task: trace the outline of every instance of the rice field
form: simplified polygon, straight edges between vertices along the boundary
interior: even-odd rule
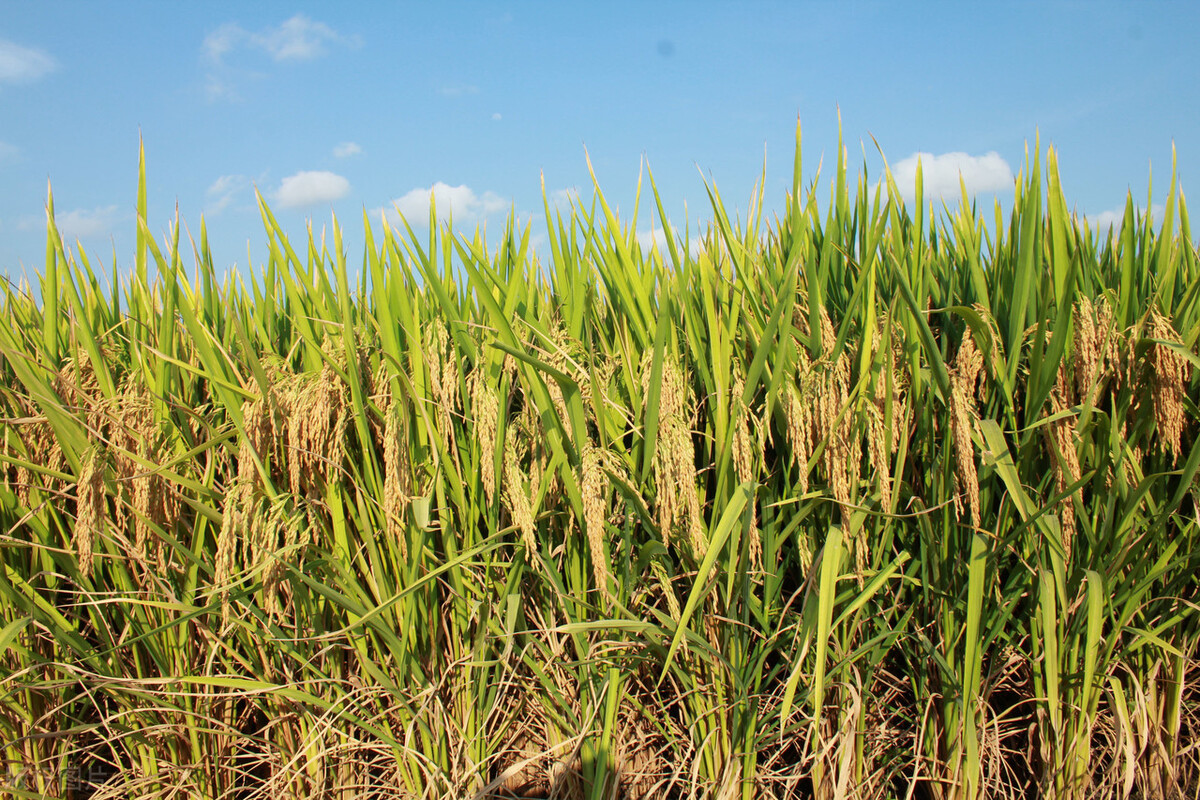
[[[1067,209],[1053,151],[1036,147],[1016,181],[1011,211],[922,199],[906,207],[893,180],[852,174],[840,145],[832,177],[801,175],[800,135],[784,210],[767,218],[759,191],[740,220],[710,185],[711,217],[699,248],[674,239],[647,249],[599,191],[566,209],[545,208],[547,245],[534,253],[531,229],[511,221],[497,238],[430,220],[428,231],[364,218],[365,262],[348,267],[337,221],[330,237],[291,241],[259,198],[269,256],[246,275],[218,276],[205,235],[151,237],[142,161],[131,278],[61,240],[50,212],[41,285],[2,287],[0,326],[0,795],[16,798],[937,798],[1194,798],[1200,795],[1198,365],[1200,265],[1183,195],[1172,178],[1161,220],[1127,207],[1121,224],[1098,231]],[[638,199],[665,219],[652,177]]]

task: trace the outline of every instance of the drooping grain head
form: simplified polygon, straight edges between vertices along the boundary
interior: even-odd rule
[[[484,365],[480,363],[475,366],[468,381],[468,387],[475,433],[480,449],[480,476],[485,495],[489,504],[494,503],[496,491],[496,462],[499,404],[496,389],[488,382]]]
[[[1153,411],[1161,448],[1171,454],[1172,463],[1176,463],[1181,451],[1182,434],[1187,421],[1184,400],[1190,379],[1191,366],[1187,359],[1171,345],[1182,346],[1183,342],[1168,318],[1152,310],[1149,322],[1148,337],[1154,341],[1147,354],[1144,374],[1152,397]]]
[[[237,478],[239,483],[246,486],[259,485],[261,481],[259,463],[265,467],[269,447],[276,435],[273,415],[269,403],[269,398],[264,396],[254,400],[247,400],[242,405],[245,433],[239,444],[237,466]]]
[[[868,432],[868,452],[871,468],[875,473],[882,503],[885,508],[890,507],[892,499],[891,456],[898,448],[903,434],[907,427],[910,410],[909,391],[911,380],[903,365],[901,326],[889,314],[883,314],[880,319],[875,335],[874,352],[880,366],[879,376],[873,383],[867,422]]]
[[[740,361],[734,360],[734,375],[730,390],[730,398],[731,420],[733,429],[732,452],[734,468],[739,481],[744,482],[752,480],[755,472],[756,454],[750,433],[751,413],[743,399],[745,391],[745,382],[741,367]]]
[[[755,479],[764,457],[761,432],[764,427],[761,420],[753,419],[752,411],[744,402],[745,382],[740,360],[735,359],[730,401],[733,428],[732,449],[732,458],[738,481],[744,483]],[[754,568],[761,568],[762,547],[761,534],[758,525],[758,510],[756,503],[751,506],[750,539],[749,554]],[[752,423],[758,435],[752,436],[751,429]]]
[[[503,494],[507,501],[508,510],[514,524],[521,533],[523,543],[530,553],[537,552],[536,527],[529,490],[526,486],[526,479],[519,460],[516,428],[509,428],[505,443],[504,460],[504,472],[502,484]]]
[[[811,450],[815,452],[823,443],[821,461],[822,471],[834,500],[840,508],[846,530],[850,530],[853,481],[858,479],[861,469],[861,445],[854,433],[855,418],[849,406],[850,358],[845,348],[835,360],[836,331],[826,310],[821,308],[822,354],[803,381],[814,387]]]
[[[83,457],[79,474],[77,478],[76,499],[77,520],[73,537],[73,545],[82,577],[88,580],[92,571],[96,541],[103,532],[106,523],[107,505],[104,486],[105,456],[101,446],[93,445]]]
[[[326,363],[316,375],[294,377],[285,401],[281,399],[281,406],[287,409],[288,465],[290,490],[295,496],[318,491],[321,483],[328,484],[340,474],[344,457],[345,431],[349,406],[346,387],[330,364]]]
[[[1076,393],[1082,402],[1089,404],[1094,403],[1102,362],[1101,343],[1105,332],[1100,329],[1095,308],[1089,298],[1081,296],[1076,305],[1074,315],[1075,331],[1072,361]]]
[[[982,354],[978,351],[973,334],[968,330],[964,335],[950,375],[951,388],[950,409],[951,432],[957,468],[955,475],[956,490],[954,500],[960,514],[962,513],[962,495],[966,496],[972,527],[979,528],[981,520],[979,501],[979,485],[975,463],[974,448],[971,435],[978,418],[978,412],[973,399],[976,382],[983,365]]]
[[[450,452],[456,451],[453,443],[457,440],[453,420],[459,409],[458,365],[452,351],[450,335],[443,320],[439,317],[426,329],[424,347],[424,359],[429,373],[431,398],[435,407],[438,431],[434,434],[446,441]]]
[[[1068,416],[1050,422],[1043,429],[1057,491],[1062,492],[1080,477],[1081,472],[1076,445],[1076,419]],[[1069,393],[1071,388],[1068,376],[1068,362],[1064,359],[1057,372],[1055,384],[1050,395],[1051,415],[1065,414],[1070,407]],[[1058,505],[1063,548],[1068,564],[1076,531],[1075,511],[1071,496],[1066,496]]]
[[[805,376],[799,374],[794,381],[786,381],[782,388],[779,400],[785,423],[785,438],[789,449],[791,462],[797,469],[797,481],[802,493],[807,493],[809,486],[809,476],[808,463],[813,435],[813,425],[811,407],[802,395],[802,386],[806,383]]]
[[[642,359],[642,384],[647,414],[651,391],[659,391],[658,434],[653,459],[659,527],[666,545],[676,531],[686,533],[696,554],[702,554],[707,546],[696,484],[695,452],[691,436],[692,399],[688,383],[682,369],[669,357],[662,359],[661,379],[657,387],[652,386],[652,359],[648,356]]]
[[[232,579],[238,546],[240,530],[243,526],[245,497],[248,493],[243,485],[239,483],[227,493],[214,561],[213,588],[221,599],[223,622],[228,622],[230,609],[228,595]]]
[[[885,509],[890,509],[892,501],[891,484],[891,466],[889,454],[889,439],[885,426],[885,412],[881,402],[877,401],[864,407],[867,417],[867,446],[870,469],[875,475],[881,506]]]
[[[155,468],[160,458],[159,432],[151,399],[144,387],[127,384],[123,391],[107,405],[111,408],[108,425],[114,450],[114,472],[123,487],[127,485],[134,514],[134,548],[140,559],[152,554],[161,571],[165,568],[166,551],[160,539],[151,532],[151,525],[164,526],[168,523],[172,491]]]
[[[605,546],[605,527],[608,514],[608,479],[605,469],[608,460],[603,452],[589,444],[585,448],[582,460],[581,488],[583,503],[584,528],[588,543],[594,582],[604,598],[611,599],[609,587],[610,573],[608,567]]]
[[[403,520],[408,505],[411,488],[411,472],[407,442],[403,437],[404,433],[399,403],[394,401],[386,407],[383,441],[385,482],[382,503],[389,538],[398,543],[402,557],[407,555],[407,542]]]
[[[63,471],[66,464],[65,456],[59,445],[53,429],[49,422],[38,414],[30,402],[28,407],[29,421],[21,423],[17,435],[23,445],[24,451],[21,458],[31,464],[43,465],[53,471]],[[16,469],[17,497],[22,506],[28,508],[31,503],[31,493],[38,485],[39,478],[38,473],[19,464]],[[55,492],[63,489],[58,479],[42,476],[39,480],[48,491]]]

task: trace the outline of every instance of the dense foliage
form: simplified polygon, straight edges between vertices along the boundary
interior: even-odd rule
[[[9,287],[0,298],[0,776],[10,797],[912,797],[1195,797],[1197,790],[1198,379],[1200,266],[1182,195],[1173,184],[1158,225],[1128,204],[1122,224],[1096,233],[1067,211],[1053,156],[1036,153],[1016,182],[1012,211],[987,224],[970,200],[953,209],[903,201],[890,177],[874,188],[863,175],[852,195],[841,147],[827,205],[801,180],[798,136],[793,187],[781,216],[765,222],[757,195],[745,222],[731,221],[715,188],[704,242],[648,241],[618,221],[600,194],[561,213],[547,206],[547,243],[538,256],[511,221],[497,245],[431,220],[428,234],[365,222],[366,250],[361,279],[350,280],[336,221],[331,248],[311,236],[297,252],[260,200],[271,256],[246,278],[218,279],[205,240],[154,242],[145,220],[145,167],[140,172],[138,245],[131,279],[98,278],[84,251],[65,248],[49,214],[47,260],[39,291]]]

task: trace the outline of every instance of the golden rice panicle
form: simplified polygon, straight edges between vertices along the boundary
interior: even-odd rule
[[[386,419],[383,436],[384,466],[384,488],[383,507],[389,539],[399,543],[401,555],[407,556],[407,544],[403,519],[410,497],[410,468],[407,441],[403,436],[402,417],[399,403],[393,399],[386,408],[385,415]]]
[[[316,454],[308,449],[310,415],[319,402],[316,384],[320,379],[320,371],[314,372],[294,371],[290,368],[281,374],[280,389],[270,398],[276,401],[280,419],[286,426],[284,447],[290,491],[294,494],[300,494],[306,474],[310,474],[316,462]]]
[[[1183,342],[1168,319],[1155,309],[1151,314],[1149,322],[1149,337],[1155,341],[1147,353],[1146,376],[1151,394],[1155,421],[1161,448],[1172,455],[1172,463],[1176,463],[1181,451],[1182,434],[1186,423],[1184,400],[1190,378],[1191,366],[1185,357],[1170,345],[1182,346]]]
[[[986,403],[988,393],[993,381],[992,373],[1005,361],[1002,351],[1002,340],[997,320],[989,309],[977,302],[972,306],[987,328],[986,351],[981,351],[982,359],[977,377],[976,396],[980,404]]]
[[[1101,348],[1105,333],[1100,327],[1096,309],[1089,298],[1082,295],[1076,304],[1074,314],[1074,348],[1072,356],[1072,364],[1076,393],[1082,403],[1093,404],[1103,362]]]
[[[18,429],[17,437],[25,448],[21,459],[33,464],[43,465],[53,471],[63,471],[66,464],[65,456],[60,448],[52,427],[48,421],[38,413],[31,402],[23,400],[22,404],[31,421],[22,423]],[[31,502],[31,491],[36,488],[37,472],[19,464],[15,470],[16,492],[19,502],[23,507],[28,508]],[[52,492],[61,489],[58,479],[43,476],[44,487]]]
[[[245,401],[242,406],[245,434],[239,443],[237,465],[237,482],[245,486],[256,486],[261,484],[259,465],[267,466],[268,447],[276,435],[274,420],[267,395],[257,399]]]
[[[233,575],[240,529],[243,523],[244,512],[243,510],[245,489],[240,483],[227,494],[215,555],[213,584],[221,598],[223,620],[227,622],[229,613],[228,591]]]
[[[745,386],[739,363],[735,361],[735,369],[734,378],[730,388],[730,402],[732,430],[732,461],[739,483],[751,480],[754,474],[754,454],[750,431],[749,410],[743,401]]]
[[[976,383],[983,366],[983,358],[976,345],[973,335],[969,329],[964,334],[950,375],[951,383],[950,412],[951,432],[957,468],[955,474],[955,506],[962,513],[962,495],[966,496],[972,527],[980,528],[979,487],[971,435],[979,415],[973,400]]]
[[[605,528],[608,511],[607,495],[608,491],[608,477],[605,471],[607,458],[601,450],[589,444],[585,447],[582,460],[581,486],[583,505],[584,527],[589,549],[594,581],[597,588],[605,599],[612,599],[609,587],[610,574],[605,553]]]
[[[309,513],[298,513],[286,503],[276,501],[268,509],[252,514],[248,520],[247,533],[251,563],[256,569],[262,567],[263,591],[267,613],[278,619],[286,617],[292,595],[290,584],[283,579],[287,571],[284,556],[296,552],[306,544],[314,525],[310,517],[313,506],[309,505]]]
[[[571,363],[566,350],[569,342],[566,332],[559,321],[555,320],[551,328],[551,348],[543,353],[546,363],[552,367],[568,374],[572,374],[576,372],[575,366]],[[569,417],[566,400],[562,388],[556,380],[546,379],[545,384],[559,419],[563,421],[567,436],[570,440],[573,435],[572,426],[564,424]],[[579,375],[574,375],[579,383],[581,390],[591,384],[586,380],[579,380]]]
[[[245,434],[238,443],[237,474],[232,486],[227,489],[215,557],[213,582],[221,599],[223,621],[228,622],[230,610],[228,591],[233,578],[238,550],[252,539],[253,513],[256,491],[262,484],[261,464],[263,469],[269,469],[269,457],[280,435],[273,408],[273,403],[278,402],[286,408],[291,399],[290,381],[285,374],[272,369],[272,376],[279,387],[278,394],[272,392],[255,399],[243,402],[242,407]]]
[[[431,326],[426,329],[423,353],[430,380],[431,397],[437,410],[436,416],[438,431],[434,434],[446,440],[449,452],[454,452],[455,435],[453,417],[458,408],[459,391],[457,365],[452,355],[450,335],[441,317],[436,317]]]
[[[798,360],[794,379],[784,382],[779,401],[785,422],[785,438],[790,451],[791,463],[798,468],[797,479],[801,492],[806,493],[809,488],[809,478],[808,463],[815,440],[815,428],[811,404],[803,398],[811,382],[810,376],[811,364],[803,347],[798,347]]]
[[[701,557],[707,547],[700,504],[696,486],[695,453],[691,435],[691,395],[683,370],[670,358],[663,358],[661,379],[657,388],[651,386],[652,359],[648,356],[642,360],[642,386],[647,405],[652,390],[659,390],[659,424],[653,464],[658,521],[665,544],[669,545],[671,536],[677,531],[686,533],[695,553]]]
[[[891,477],[891,468],[889,455],[888,436],[885,426],[885,411],[878,393],[872,403],[866,406],[868,458],[877,483],[881,507],[889,510],[892,504]]]
[[[535,404],[527,396],[520,412],[509,428],[509,432],[515,434],[516,449],[519,463],[528,463],[527,479],[534,495],[540,490],[545,478],[544,503],[552,506],[561,500],[563,487],[558,471],[554,470],[546,473],[552,459],[552,450],[545,439],[545,431],[541,417]]]
[[[93,566],[95,542],[103,530],[106,520],[107,505],[104,486],[105,455],[100,445],[94,445],[84,454],[77,480],[76,498],[77,504],[77,518],[73,538],[73,544],[82,577],[87,580],[90,576]]]
[[[497,479],[495,466],[497,446],[499,403],[496,390],[488,380],[483,362],[476,365],[469,378],[468,386],[473,418],[473,427],[480,450],[480,476],[485,495],[490,505],[495,501]]]
[[[876,473],[881,505],[886,509],[891,507],[893,498],[891,454],[897,449],[904,428],[908,405],[907,399],[908,377],[900,368],[899,338],[896,334],[898,326],[885,314],[880,320],[873,337],[873,348],[880,365],[879,378],[874,381],[870,403],[866,405],[868,433],[868,454],[872,470]]]
[[[822,456],[822,468],[834,499],[840,508],[845,529],[849,532],[852,513],[852,476],[857,478],[861,469],[861,448],[854,434],[854,420],[848,409],[850,368],[850,358],[845,348],[835,361],[833,357],[836,341],[836,333],[827,311],[822,306],[820,318],[822,355],[820,365],[820,379],[817,385],[815,424],[813,448],[824,440],[825,446]]]
[[[650,568],[667,602],[669,613],[672,619],[678,621],[681,616],[681,608],[665,566],[664,566],[661,555],[650,558]]]
[[[1065,417],[1054,421],[1043,428],[1048,448],[1057,491],[1061,493],[1070,485],[1079,479],[1081,472],[1075,443],[1076,433],[1074,417]],[[1055,384],[1050,394],[1051,414],[1056,415],[1066,412],[1070,408],[1069,392],[1068,365],[1065,358],[1058,370]],[[1067,496],[1058,504],[1063,547],[1068,563],[1076,530],[1075,512],[1071,497]]]
[[[288,454],[289,486],[292,493],[297,496],[318,490],[317,475],[329,484],[340,471],[344,455],[344,441],[348,404],[345,386],[332,366],[326,363],[314,377],[298,376],[291,381],[290,393],[282,403],[288,415]]]
[[[503,492],[513,524],[520,530],[525,547],[532,553],[537,552],[536,528],[530,495],[526,487],[525,476],[520,466],[516,440],[517,434],[516,429],[510,427],[507,433],[504,455],[504,471],[502,484]]]
[[[52,380],[52,387],[67,407],[77,411],[89,412],[103,399],[97,378],[89,358],[72,356],[65,359],[62,365]]]
[[[160,539],[151,535],[151,524],[163,525],[166,521],[166,503],[163,496],[168,490],[163,479],[151,465],[157,465],[159,458],[158,426],[155,421],[152,402],[146,389],[128,385],[116,402],[111,438],[117,450],[114,468],[118,477],[129,484],[134,514],[134,548],[141,558],[151,550],[160,569],[165,569],[165,550]]]
[[[753,481],[764,458],[762,437],[752,437],[751,430],[752,413],[744,401],[745,383],[741,361],[734,359],[734,376],[731,388],[731,411],[733,428],[732,455],[735,470],[739,483]],[[749,553],[753,568],[762,568],[762,550],[761,533],[758,526],[758,514],[757,503],[752,503],[751,510]],[[761,421],[754,420],[755,431],[761,431],[763,427]],[[757,438],[757,449],[754,445]]]

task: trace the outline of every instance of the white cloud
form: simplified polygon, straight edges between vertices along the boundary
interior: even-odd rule
[[[0,163],[4,163],[13,160],[15,160],[20,151],[16,146],[0,141]]]
[[[302,14],[297,14],[275,29],[269,29],[263,34],[251,36],[252,43],[264,49],[277,61],[290,60],[308,60],[323,54],[325,41],[337,43],[345,40],[326,24],[311,20]]]
[[[236,23],[224,23],[205,38],[202,48],[206,58],[215,63],[221,63],[226,55],[241,46],[263,51],[276,61],[299,61],[315,59],[325,53],[327,44],[338,44],[349,47],[356,47],[361,44],[357,37],[342,35],[324,23],[315,21],[303,14],[297,14],[276,27],[269,27],[257,32],[248,31]]]
[[[239,101],[242,99],[239,93],[227,82],[214,75],[210,74],[206,76],[204,91],[206,99],[210,102],[225,100],[232,102]]]
[[[550,204],[564,210],[569,209],[573,203],[577,205],[581,202],[578,187],[570,187],[562,189],[556,190],[550,193]]]
[[[1097,214],[1085,214],[1084,216],[1093,232],[1099,234],[1102,238],[1107,236],[1110,228],[1115,231],[1119,230],[1123,222],[1125,210],[1123,206],[1115,209],[1103,211]],[[1165,205],[1155,203],[1151,206],[1150,215],[1155,221],[1161,221],[1165,210]],[[1135,208],[1135,220],[1141,211]]]
[[[54,58],[44,51],[39,49],[26,47],[7,40],[0,39],[0,84],[9,83],[18,84],[31,82],[57,69],[58,65]]]
[[[56,222],[60,233],[64,239],[86,238],[110,235],[121,216],[116,205],[91,209],[77,209],[64,214],[56,214]]]
[[[426,224],[429,216],[431,197],[435,203],[439,220],[445,221],[452,217],[458,223],[469,224],[477,222],[508,207],[508,202],[494,192],[485,191],[481,196],[464,184],[454,187],[438,181],[430,188],[415,188],[392,202],[393,208],[379,208],[375,212],[387,214],[393,210],[397,211],[413,226]]]
[[[332,202],[346,196],[350,190],[350,184],[346,178],[328,171],[302,171],[283,179],[279,188],[274,194],[275,201],[283,208],[296,208]]]
[[[333,148],[333,155],[337,158],[345,158],[356,155],[361,154],[362,150],[361,146],[354,142],[349,141],[340,143]]]
[[[56,212],[55,219],[59,233],[63,240],[68,243],[74,240],[110,236],[117,224],[123,220],[124,215],[120,214],[116,205],[111,205],[92,209],[77,209],[66,212]],[[44,215],[25,215],[18,220],[17,227],[21,231],[45,230],[45,219]]]
[[[248,36],[247,32],[235,23],[225,23],[205,37],[202,47],[204,53],[207,58],[215,62],[220,62],[224,56]]]
[[[1095,215],[1084,215],[1093,230],[1103,234],[1110,228],[1120,226],[1124,215],[1123,209],[1108,210]]]
[[[206,190],[205,213],[212,215],[218,214],[231,204],[237,196],[249,187],[249,181],[245,176],[238,174],[222,175]]]
[[[502,116],[500,112],[496,112],[491,115],[491,119],[497,121],[501,120]]]
[[[915,182],[918,159],[921,163],[923,183],[923,195],[926,200],[938,198],[953,200],[961,196],[960,177],[965,184],[968,195],[999,192],[1013,187],[1014,175],[1008,164],[997,152],[993,151],[981,156],[972,156],[963,152],[953,152],[936,155],[919,151],[891,166],[891,171],[897,186],[906,202],[913,202],[915,198]]]
[[[667,244],[667,231],[657,227],[652,230],[639,231],[636,235],[636,240],[646,254],[648,253],[655,248],[664,259],[670,259],[670,250]],[[703,237],[694,234],[688,242],[688,253],[695,259],[700,253],[703,243]],[[674,238],[677,248],[682,244],[682,237],[678,229],[672,227],[671,234]]]
[[[480,90],[478,86],[466,84],[455,84],[453,85],[443,85],[438,91],[443,95],[449,97],[461,97],[461,96],[478,94]]]

